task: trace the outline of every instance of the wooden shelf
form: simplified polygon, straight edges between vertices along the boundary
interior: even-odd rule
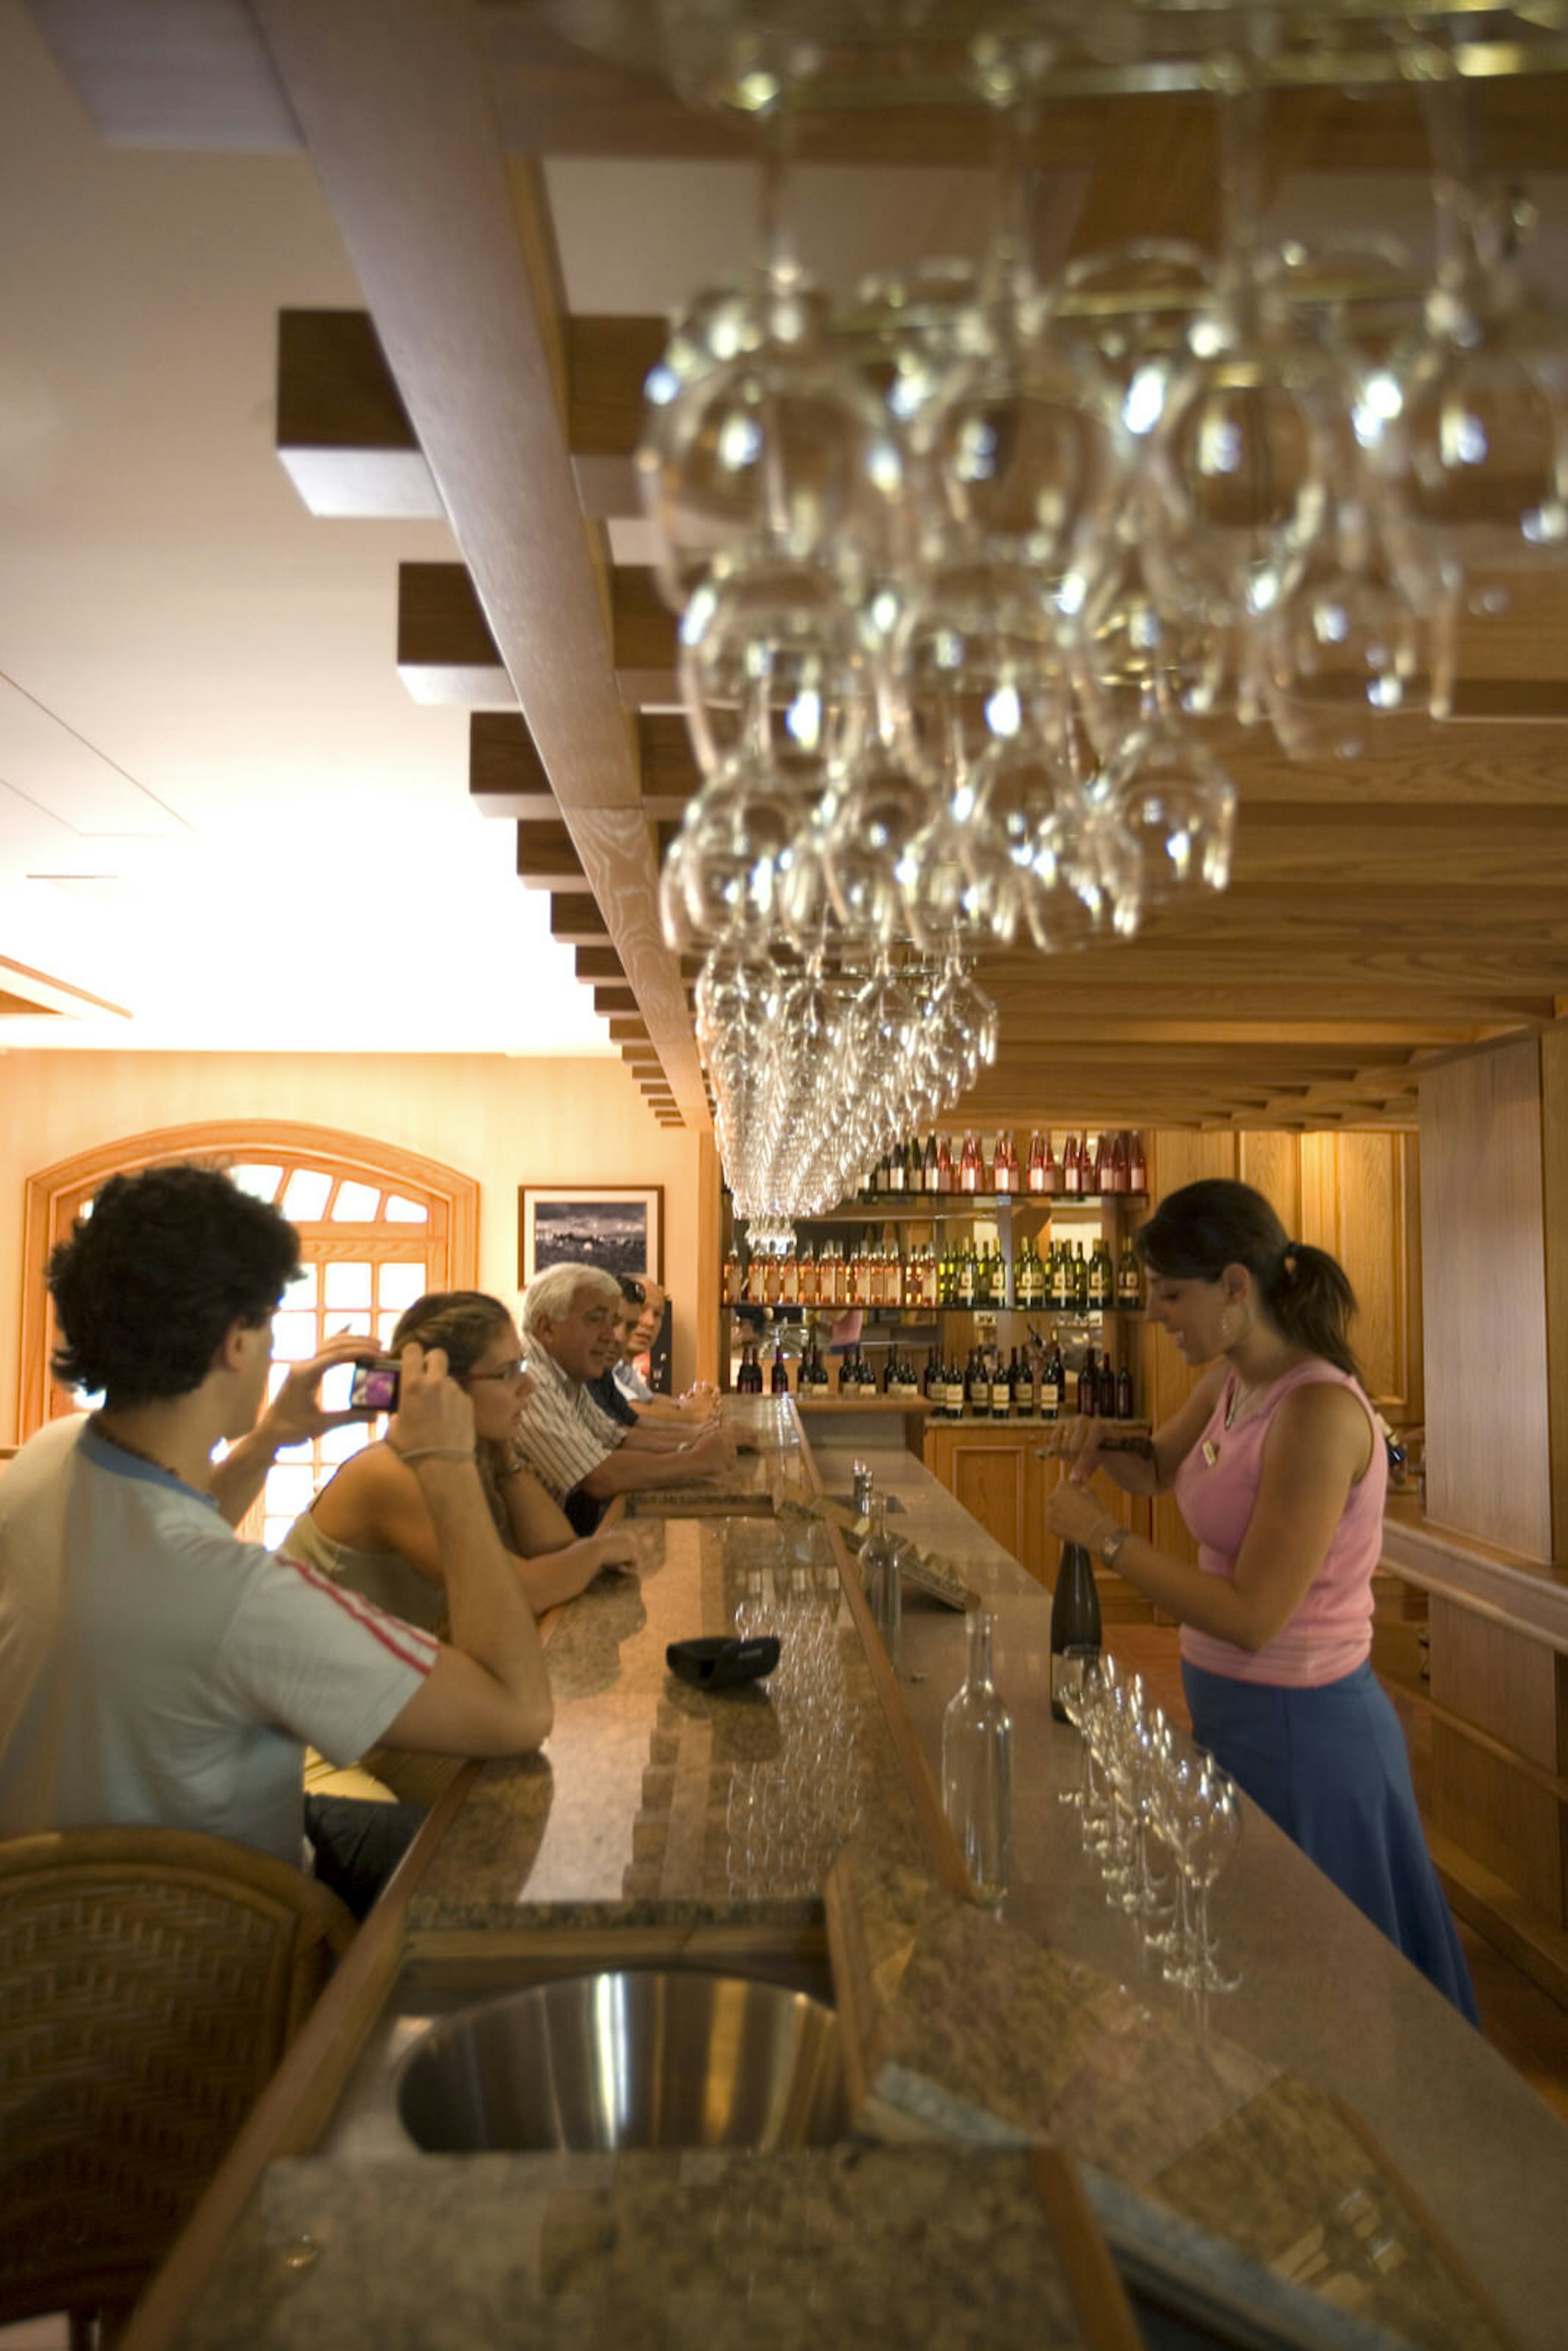
[[[964,1194],[878,1195],[864,1202],[844,1205],[833,1210],[790,1219],[798,1228],[896,1221],[929,1221],[947,1215],[993,1212],[998,1207],[1022,1207],[1049,1212],[1064,1208],[1098,1207],[1107,1203],[1146,1203],[1150,1195],[1145,1191],[1067,1194],[1013,1193]]]

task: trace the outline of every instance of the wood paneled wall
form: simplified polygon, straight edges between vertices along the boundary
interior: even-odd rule
[[[1426,1072],[1420,1085],[1424,1312],[1427,1336],[1427,1510],[1435,1522],[1543,1562],[1555,1555],[1547,1326],[1547,1235],[1552,1222],[1544,1189],[1542,1047],[1531,1038],[1510,1040]]]

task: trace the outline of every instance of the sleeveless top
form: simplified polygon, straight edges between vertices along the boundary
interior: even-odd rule
[[[306,1562],[341,1583],[363,1594],[388,1614],[433,1632],[444,1626],[447,1612],[445,1589],[424,1576],[398,1552],[360,1551],[325,1535],[308,1511],[299,1516],[277,1548],[281,1556]]]
[[[1197,1546],[1200,1570],[1234,1580],[1235,1563],[1258,1499],[1266,1436],[1280,1405],[1294,1389],[1315,1383],[1336,1384],[1350,1391],[1368,1415],[1373,1441],[1371,1460],[1359,1483],[1353,1486],[1323,1560],[1296,1613],[1274,1639],[1254,1653],[1184,1625],[1179,1644],[1183,1658],[1207,1671],[1231,1679],[1301,1687],[1322,1686],[1353,1671],[1371,1654],[1372,1579],[1381,1553],[1388,1461],[1375,1413],[1357,1380],[1321,1359],[1312,1359],[1282,1375],[1268,1391],[1265,1407],[1226,1429],[1224,1414],[1234,1392],[1234,1377],[1227,1381],[1202,1436],[1177,1468],[1173,1493]]]

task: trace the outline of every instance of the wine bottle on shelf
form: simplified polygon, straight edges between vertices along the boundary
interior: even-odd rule
[[[1050,1633],[1052,1716],[1062,1721],[1068,1719],[1061,1701],[1061,1691],[1068,1674],[1067,1652],[1071,1650],[1100,1652],[1103,1639],[1101,1611],[1089,1554],[1082,1545],[1066,1542],[1063,1546],[1053,1593]]]
[[[1102,1355],[1097,1383],[1097,1411],[1099,1416],[1109,1419],[1116,1416],[1117,1387],[1116,1374],[1109,1348],[1105,1348]]]
[[[945,1383],[938,1349],[933,1346],[929,1352],[928,1359],[922,1383],[924,1395],[928,1405],[945,1406]]]
[[[1085,1141],[1087,1165],[1084,1186],[1084,1191],[1098,1195],[1105,1189],[1103,1155],[1107,1139],[1103,1130],[1096,1136],[1092,1154],[1088,1152],[1087,1135]]]
[[[956,1190],[956,1175],[952,1159],[948,1138],[944,1134],[939,1139],[936,1190],[943,1195],[951,1195]]]
[[[1087,1308],[1091,1313],[1103,1313],[1113,1302],[1114,1278],[1108,1249],[1102,1237],[1095,1241],[1089,1262],[1087,1275]]]
[[[1059,1195],[1062,1188],[1062,1170],[1053,1155],[1051,1134],[1047,1129],[1043,1138],[1044,1192],[1049,1196]]]
[[[1062,1191],[1068,1196],[1080,1196],[1082,1189],[1082,1174],[1077,1135],[1070,1129],[1064,1144],[1062,1162]]]
[[[1132,1376],[1128,1364],[1124,1361],[1118,1372],[1116,1382],[1115,1416],[1119,1420],[1131,1420],[1134,1416],[1134,1395]]]
[[[1082,1241],[1076,1243],[1076,1253],[1072,1267],[1073,1300],[1074,1310],[1081,1315],[1088,1311],[1089,1300],[1089,1273]]]
[[[1049,1350],[1045,1352],[1040,1371],[1040,1413],[1042,1418],[1053,1422],[1060,1417],[1064,1404],[1065,1373],[1060,1345],[1053,1341]]]
[[[788,1305],[799,1304],[799,1261],[792,1243],[787,1249],[780,1264],[780,1303]]]
[[[905,1165],[903,1144],[901,1140],[894,1145],[887,1164],[888,1171],[888,1190],[892,1196],[902,1196],[905,1189]]]
[[[900,1391],[902,1384],[902,1368],[894,1347],[889,1347],[882,1384],[883,1395],[892,1395]]]
[[[1084,1361],[1078,1376],[1076,1399],[1077,1412],[1083,1417],[1096,1416],[1098,1409],[1098,1382],[1095,1353],[1092,1346],[1086,1349]]]
[[[1006,1422],[1010,1416],[1012,1405],[1012,1384],[1008,1368],[1003,1363],[999,1349],[991,1368],[990,1387],[990,1412],[993,1421]],[[1013,1353],[1013,1371],[1017,1366],[1017,1349]]]
[[[928,1195],[939,1190],[939,1157],[936,1134],[934,1130],[928,1137],[922,1166],[922,1187]]]
[[[973,1133],[967,1133],[962,1148],[958,1169],[957,1188],[960,1194],[972,1196],[977,1194],[980,1187],[980,1157]]]
[[[1002,1900],[1011,1876],[1012,1720],[992,1680],[992,1618],[983,1608],[970,1613],[967,1625],[968,1660],[966,1680],[945,1711],[942,1732],[942,1790],[944,1808],[977,1899],[991,1905]]]
[[[775,1395],[787,1395],[789,1390],[789,1376],[781,1340],[776,1343],[771,1368],[769,1384],[771,1392]]]
[[[725,1307],[732,1307],[739,1302],[741,1294],[741,1272],[737,1249],[732,1244],[724,1259],[722,1278],[722,1302]]]
[[[1116,1301],[1119,1311],[1125,1312],[1138,1312],[1142,1301],[1142,1283],[1140,1261],[1130,1241],[1124,1250],[1118,1263],[1116,1283]]]
[[[947,1417],[958,1421],[963,1416],[965,1399],[965,1385],[963,1370],[955,1351],[948,1364],[946,1381]]]
[[[1129,1190],[1125,1134],[1119,1130],[1113,1138],[1111,1175],[1109,1187],[1113,1193],[1124,1194]]]
[[[1025,1187],[1030,1195],[1043,1195],[1046,1189],[1045,1172],[1045,1148],[1040,1132],[1035,1129],[1030,1134],[1025,1169]]]
[[[989,1386],[985,1366],[977,1349],[970,1348],[964,1381],[964,1401],[966,1408],[977,1418],[989,1417]]]
[[[1134,1131],[1128,1144],[1129,1190],[1135,1194],[1144,1194],[1147,1188],[1147,1176],[1142,1132]]]
[[[860,1375],[859,1392],[862,1401],[874,1398],[878,1393],[878,1384],[874,1365],[870,1356],[862,1353],[860,1357],[859,1365]]]

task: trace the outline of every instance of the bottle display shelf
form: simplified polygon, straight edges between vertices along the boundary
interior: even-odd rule
[[[1065,1324],[1086,1324],[1124,1316],[1142,1316],[1143,1306],[1071,1308],[1037,1301],[1023,1303],[988,1301],[969,1305],[852,1306],[849,1304],[734,1302],[720,1307],[721,1313],[760,1316],[793,1328],[810,1316],[838,1318],[859,1311],[864,1327],[903,1328],[907,1332],[946,1317],[1006,1314],[1038,1318]]]
[[[999,1207],[1023,1207],[1046,1211],[1100,1207],[1106,1204],[1147,1204],[1148,1192],[1036,1193],[1026,1191],[1012,1192],[966,1193],[876,1194],[862,1201],[792,1219],[797,1228],[908,1220],[922,1221],[953,1214],[993,1213]]]

